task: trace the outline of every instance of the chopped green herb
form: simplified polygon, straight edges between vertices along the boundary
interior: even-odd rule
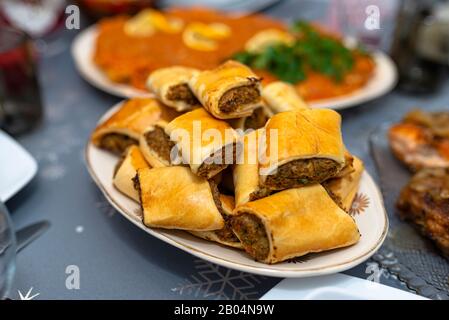
[[[296,41],[291,45],[283,44],[278,44],[265,48],[261,53],[239,52],[233,56],[234,59],[253,68],[258,69],[266,70],[278,77],[279,79],[293,84],[305,80],[307,70],[312,70],[318,72],[327,76],[338,82],[342,81],[344,77],[354,66],[354,52],[347,48],[339,41],[330,37],[321,34],[307,22],[301,21],[297,21],[292,25],[291,30],[293,34],[297,37]],[[357,52],[364,52],[358,49]]]

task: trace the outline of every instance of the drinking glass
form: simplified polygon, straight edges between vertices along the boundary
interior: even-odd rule
[[[15,271],[16,240],[15,235],[9,213],[5,205],[0,201],[0,300],[7,298],[10,290]]]
[[[0,26],[0,127],[12,135],[16,135],[27,131],[36,125],[42,117],[42,106],[36,71],[36,56],[31,41],[25,33],[17,29],[5,26]]]

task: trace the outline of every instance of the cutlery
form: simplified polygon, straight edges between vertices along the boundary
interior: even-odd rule
[[[32,242],[42,235],[50,226],[50,221],[44,220],[32,224],[21,229],[16,232],[16,240],[17,244],[16,251],[17,253],[27,246]]]

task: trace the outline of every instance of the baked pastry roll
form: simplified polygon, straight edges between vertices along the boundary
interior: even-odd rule
[[[299,96],[295,87],[287,83],[279,81],[270,83],[262,88],[262,96],[264,100],[272,111],[276,113],[294,110],[307,109],[309,108],[302,98]]]
[[[238,62],[230,60],[221,65],[215,69],[202,72],[192,77],[189,82],[189,86],[203,106],[215,117],[221,119],[226,119],[239,118],[251,115],[254,109],[261,105],[261,92],[260,79],[246,66]]]
[[[246,130],[251,129],[256,130],[264,127],[266,123],[273,114],[273,113],[264,103],[262,105],[256,108],[251,115],[237,119],[232,119],[229,121],[232,127],[236,129]]]
[[[355,171],[354,166],[355,157],[345,149],[344,156],[345,162],[344,167],[332,178],[338,178],[346,176],[350,174]]]
[[[123,103],[119,110],[96,128],[92,135],[92,142],[98,147],[107,150],[116,154],[121,154],[131,145],[137,145],[141,134],[148,126],[162,119],[169,121],[179,114],[173,110],[165,107],[155,99],[151,98],[134,98]]]
[[[358,241],[360,237],[358,229],[352,217],[342,210],[330,197],[322,186],[318,184],[310,186],[285,190],[272,195],[237,207],[234,212],[231,222],[233,230],[242,243],[245,250],[253,257],[259,261],[271,264],[307,254],[313,252],[319,252],[352,245]]]
[[[224,220],[216,204],[208,181],[193,174],[189,168],[181,166],[165,167],[139,170],[135,180],[140,197],[143,214],[143,222],[146,226],[170,229],[179,229],[197,231],[202,231],[221,230],[225,225]]]
[[[183,111],[190,110],[201,105],[188,86],[188,82],[193,75],[200,73],[197,69],[178,66],[172,66],[174,67],[161,68],[151,73],[147,80],[147,88],[151,91],[166,105],[175,109],[178,111]]]
[[[139,202],[139,195],[137,191],[134,187],[133,179],[136,175],[138,170],[146,168],[150,168],[149,167],[138,147],[132,144],[125,152],[120,160],[117,164],[115,170],[113,178],[113,185],[120,191],[129,197],[138,202]]]
[[[305,109],[301,110],[283,112],[275,115],[269,120],[265,128],[266,142],[264,158],[260,165],[261,183],[264,187],[273,190],[282,190],[315,183],[320,183],[338,174],[345,164],[345,148],[343,144],[341,130],[341,117],[336,111],[325,109]]]
[[[242,145],[242,151],[237,158],[237,162],[233,167],[233,179],[235,191],[235,197],[236,205],[239,206],[245,203],[256,200],[269,194],[269,190],[260,187],[259,182],[259,161],[258,157],[260,153],[259,147],[264,134],[264,129],[258,129],[247,134],[241,137]]]
[[[353,161],[351,165],[352,170],[348,170],[346,174],[338,177],[327,180],[322,183],[323,187],[327,190],[329,194],[340,207],[347,212],[349,212],[359,187],[361,179],[364,169],[364,165],[362,161],[357,157],[353,157]]]
[[[175,143],[171,141],[169,136],[165,132],[165,128],[168,123],[164,121],[160,121],[150,126],[144,131],[140,137],[139,144],[144,157],[152,167],[163,167],[171,165],[171,152],[173,152],[175,145]]]
[[[242,245],[241,243],[232,230],[230,223],[230,218],[232,217],[235,206],[234,197],[227,195],[219,194],[219,200],[220,202],[219,207],[223,217],[225,221],[225,226],[223,229],[215,231],[191,231],[192,234],[203,239],[223,244],[224,245],[236,248],[243,249]]]
[[[207,179],[211,178],[223,170],[230,164],[235,163],[235,155],[238,151],[238,145],[237,143],[238,135],[232,127],[226,122],[213,118],[204,108],[199,108],[182,115],[170,122],[165,129],[166,134],[170,136],[171,141],[175,142],[184,163],[189,164],[192,172]]]

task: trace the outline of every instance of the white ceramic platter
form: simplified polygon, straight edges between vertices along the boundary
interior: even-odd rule
[[[112,178],[114,168],[118,160],[116,156],[97,148],[89,142],[86,147],[85,152],[87,167],[94,181],[104,194],[108,201],[125,217],[131,222],[151,235],[193,255],[208,261],[230,268],[256,274],[279,277],[307,277],[335,273],[349,269],[359,264],[369,258],[380,247],[384,240],[388,229],[388,221],[380,191],[371,177],[367,172],[363,173],[361,184],[352,211],[362,237],[358,243],[350,247],[307,256],[287,262],[271,265],[256,262],[244,252],[226,247],[197,238],[183,231],[157,229],[144,226],[141,220],[141,210],[139,204],[128,198],[113,187]],[[108,111],[102,119],[109,117],[121,105],[118,105]]]

